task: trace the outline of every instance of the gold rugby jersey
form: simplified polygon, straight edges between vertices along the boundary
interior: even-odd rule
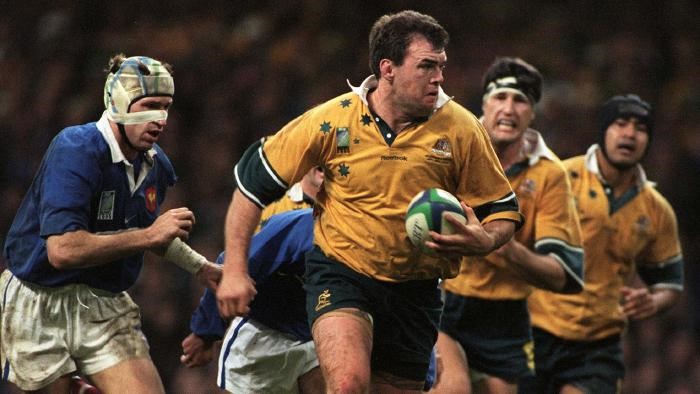
[[[562,266],[567,274],[566,290],[570,292],[579,290],[583,287],[582,278],[583,253],[579,221],[569,179],[560,159],[547,147],[539,132],[528,128],[525,135],[530,147],[526,160],[509,167],[506,174],[516,194],[520,209],[525,219],[522,228],[513,236],[516,240],[537,253],[552,255]],[[517,300],[526,298],[533,289],[504,258],[493,253],[485,257],[473,256],[465,257],[458,277],[444,281],[444,288],[453,293],[465,296],[496,300],[501,299]]]
[[[262,210],[261,214],[260,223],[255,231],[258,232],[264,226],[271,216],[288,211],[314,207],[313,206],[313,200],[308,196],[304,194],[301,183],[297,182],[287,191],[283,197],[268,205]]]
[[[460,261],[449,262],[421,254],[409,241],[404,223],[407,206],[414,196],[425,189],[435,187],[447,190],[474,208],[478,217],[484,222],[500,219],[522,222],[516,199],[502,170],[484,129],[472,113],[450,99],[441,89],[435,111],[431,116],[408,127],[397,135],[386,128],[380,128],[382,121],[371,113],[366,100],[367,92],[377,84],[373,76],[366,79],[360,87],[313,108],[289,123],[275,135],[252,146],[245,152],[235,169],[236,182],[242,193],[261,207],[275,199],[286,186],[301,179],[314,165],[324,166],[325,180],[316,202],[315,243],[329,256],[370,277],[388,281],[399,281],[456,276]]]
[[[647,285],[682,290],[682,258],[675,213],[667,201],[646,178],[642,168],[638,166],[637,187],[613,205],[609,200],[604,182],[600,176],[595,151],[599,148],[595,145],[590,148],[585,156],[579,156],[563,161],[570,174],[574,194],[577,200],[585,252],[584,279],[585,285],[582,293],[571,295],[556,294],[536,289],[528,300],[533,325],[562,338],[572,340],[596,340],[621,333],[626,325],[620,306],[620,289],[633,278],[635,269]]]

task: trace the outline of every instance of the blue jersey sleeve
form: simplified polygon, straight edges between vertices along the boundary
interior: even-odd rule
[[[312,248],[313,240],[313,220],[311,208],[286,212],[272,216],[266,226],[252,238],[249,254],[249,273],[259,287],[275,272],[287,266],[303,264],[305,253]],[[190,324],[191,331],[206,340],[212,341],[223,338],[226,329],[227,323],[219,316],[215,294],[207,289],[202,297],[198,306],[192,316]],[[224,253],[221,253],[217,259],[218,265],[223,263]],[[256,298],[265,299],[268,295],[259,293]]]
[[[223,338],[227,326],[227,322],[221,318],[218,312],[217,302],[215,294],[208,289],[206,288],[197,308],[193,313],[190,322],[190,328],[193,333],[207,341],[215,341]],[[222,265],[223,261],[224,253],[221,253],[215,262]]]
[[[101,181],[100,163],[104,156],[96,147],[104,144],[100,139],[99,133],[95,133],[86,138],[80,127],[72,127],[65,130],[57,135],[48,149],[42,164],[40,184],[40,199],[38,203],[40,218],[40,234],[43,238],[53,234],[58,234],[79,229],[89,229],[91,199]]]

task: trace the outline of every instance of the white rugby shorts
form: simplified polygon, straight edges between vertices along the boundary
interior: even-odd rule
[[[114,294],[77,284],[54,288],[43,287],[19,280],[6,269],[0,277],[0,378],[11,381],[23,390],[30,391],[42,388],[64,375],[77,371],[85,375],[92,375],[128,359],[137,358],[150,358],[148,344],[141,330],[140,310],[126,292]]]
[[[232,321],[225,335],[219,357],[217,383],[219,387],[233,393],[299,393],[297,379],[319,365],[312,340],[303,342],[246,317],[237,317]]]

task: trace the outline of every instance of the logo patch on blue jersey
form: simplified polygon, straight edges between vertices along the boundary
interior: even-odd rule
[[[97,220],[113,220],[115,193],[114,189],[109,191],[103,191],[101,194],[97,215]]]
[[[350,153],[350,144],[349,129],[346,127],[339,127],[336,129],[337,153],[343,153],[345,154]]]

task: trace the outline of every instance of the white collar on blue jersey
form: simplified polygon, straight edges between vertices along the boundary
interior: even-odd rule
[[[107,143],[110,149],[113,163],[124,162],[130,166],[132,165],[130,161],[126,159],[117,142],[112,131],[107,115],[107,111],[104,111],[100,119],[96,125],[98,129]],[[150,162],[152,162],[156,152],[155,148],[151,148],[146,153]]]
[[[356,87],[351,84],[349,80],[346,80],[348,85],[354,93],[358,95],[365,104],[365,105],[369,106],[367,100],[367,95],[370,90],[374,88],[379,84],[375,75],[371,75],[362,82],[360,86]],[[441,87],[439,87],[438,96],[436,103],[435,110],[439,109],[452,99],[452,98],[445,93]]]
[[[586,153],[585,158],[586,169],[597,176],[597,177],[602,183],[607,184],[608,182],[604,179],[599,166],[597,158],[595,152],[600,149],[599,144],[594,144],[590,146]],[[646,184],[650,184],[655,187],[655,182],[649,181],[647,178],[644,170],[640,163],[637,163],[636,168],[636,183],[640,191]]]

